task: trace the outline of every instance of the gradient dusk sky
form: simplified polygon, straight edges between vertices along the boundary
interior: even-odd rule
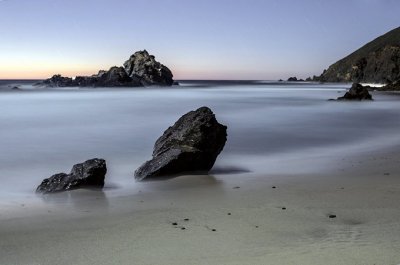
[[[335,1],[319,0],[116,0],[0,0],[0,79],[15,78],[46,78],[55,73],[71,76],[92,74],[115,65],[121,65],[134,51],[146,49],[160,61],[172,70],[176,79],[278,79],[296,75],[301,78],[320,74],[324,68],[375,38],[400,25],[400,0],[339,0]]]

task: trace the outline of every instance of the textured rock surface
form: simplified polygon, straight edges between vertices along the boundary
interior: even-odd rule
[[[49,178],[43,180],[42,182],[37,188],[36,192],[41,193],[52,193],[71,190],[80,188],[91,187],[95,187],[102,188],[104,185],[104,181],[107,170],[106,165],[106,161],[102,159],[94,159],[88,160],[83,163],[78,164],[74,165],[70,173],[69,174],[63,173],[59,173],[54,175]]]
[[[157,85],[170,86],[174,83],[173,76],[172,72],[167,67],[160,63],[156,61],[154,56],[149,54],[146,50],[142,51],[139,51],[133,54],[124,64],[125,70],[129,77],[139,80],[143,85]]]
[[[217,157],[224,147],[227,137],[227,127],[218,123],[213,112],[208,107],[203,107],[183,115],[173,126],[168,128],[160,138],[156,141],[153,152],[153,158],[145,163],[135,171],[135,176],[137,180],[153,177],[170,176],[186,172],[208,172],[213,166]]]
[[[154,55],[149,55],[147,51],[145,50],[134,53],[124,64],[124,67],[119,67],[115,66],[110,68],[108,71],[100,70],[99,73],[91,76],[78,76],[74,79],[66,77],[62,77],[61,75],[56,75],[37,84],[38,85],[42,85],[50,87],[133,87],[154,85],[163,86],[171,86],[174,82],[172,72],[164,65],[156,61]]]
[[[344,58],[332,65],[322,73],[322,75],[315,80],[327,82],[359,82],[382,83],[389,83],[400,79],[400,28],[396,28],[372,41],[348,56]]]
[[[363,87],[362,85],[355,83],[354,83],[348,92],[347,91],[343,97],[340,97],[336,100],[359,100],[357,101],[364,100],[372,100],[372,97],[368,91],[367,87]]]

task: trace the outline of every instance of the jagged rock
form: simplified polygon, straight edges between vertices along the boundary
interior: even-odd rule
[[[36,193],[52,193],[66,191],[80,188],[95,187],[102,188],[104,185],[104,181],[107,170],[106,165],[106,161],[102,159],[94,159],[88,160],[83,163],[78,164],[74,165],[70,173],[69,174],[63,173],[59,173],[54,175],[49,178],[43,180],[42,182],[37,188]]]
[[[141,83],[146,86],[149,85],[153,85],[170,86],[174,83],[173,79],[173,75],[171,71],[167,67],[160,63],[156,61],[154,56],[149,54],[146,50],[135,52],[124,64],[124,67],[129,77],[140,80]]]
[[[218,123],[213,112],[207,107],[202,107],[194,111],[192,111],[182,116],[173,126],[168,128],[160,138],[156,141],[151,160],[146,162],[134,172],[136,180],[142,180],[146,178],[177,175],[186,172],[208,172],[213,166],[217,157],[224,147],[227,137],[227,127]]]
[[[60,75],[56,75],[35,85],[42,85],[50,87],[133,87],[153,85],[166,86],[171,86],[174,82],[172,72],[167,67],[156,61],[154,55],[149,55],[147,51],[145,50],[134,53],[124,64],[124,67],[119,67],[115,66],[110,68],[108,71],[100,70],[98,73],[91,76],[78,76],[74,79],[66,77]]]
[[[372,97],[368,91],[368,88],[356,83],[354,83],[348,92],[347,91],[343,97],[340,97],[336,99],[340,101],[343,100],[372,100]]]

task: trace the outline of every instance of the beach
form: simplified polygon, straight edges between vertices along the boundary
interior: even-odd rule
[[[244,86],[190,87],[185,90],[174,88],[161,96],[159,90],[78,91],[50,91],[3,94],[1,105],[9,111],[0,120],[7,129],[2,131],[1,179],[4,183],[0,196],[0,264],[42,265],[63,264],[328,264],[400,264],[400,230],[400,166],[398,95],[374,93],[375,102],[327,102],[346,89],[346,85],[322,85],[318,84],[292,85],[261,84]],[[181,115],[201,105],[209,105],[219,121],[228,126],[228,142],[209,175],[187,175],[160,181],[134,182],[133,172],[140,164],[150,158],[152,146],[159,135]],[[37,196],[33,192],[42,179],[60,171],[68,171],[73,164],[98,155],[106,158],[109,168],[104,191],[80,190],[48,196]],[[17,104],[23,104],[27,107],[20,113]],[[39,116],[41,124],[33,123]]]
[[[27,216],[2,220],[0,229],[2,254],[0,258],[1,264],[397,264],[400,256],[397,250],[400,246],[399,203],[399,157],[398,147],[394,150],[382,150],[354,157],[336,157],[338,169],[304,175],[263,176],[244,179],[237,175],[221,178],[209,176],[188,176],[146,185],[151,191],[108,200],[95,193],[82,201],[80,190],[70,197],[77,203],[68,207],[51,204]],[[329,218],[332,213],[338,217]]]

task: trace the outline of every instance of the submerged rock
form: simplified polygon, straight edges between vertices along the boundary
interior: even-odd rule
[[[146,178],[176,175],[186,172],[208,172],[213,166],[219,153],[223,150],[227,137],[227,127],[221,124],[217,121],[213,112],[207,107],[201,107],[182,116],[173,126],[168,128],[160,138],[156,141],[151,160],[146,162],[134,172],[136,180],[142,180]]]
[[[74,165],[70,173],[69,174],[63,173],[59,173],[54,175],[49,178],[43,180],[42,182],[37,188],[36,193],[52,193],[71,190],[80,188],[95,187],[102,188],[104,185],[104,181],[107,170],[106,165],[106,161],[102,159],[94,159],[88,160],[83,163],[78,164]]]
[[[336,98],[340,101],[347,100],[359,100],[357,101],[364,100],[372,100],[372,97],[369,92],[367,88],[368,87],[364,87],[360,84],[356,83],[354,83],[348,92],[347,91],[343,97]]]

